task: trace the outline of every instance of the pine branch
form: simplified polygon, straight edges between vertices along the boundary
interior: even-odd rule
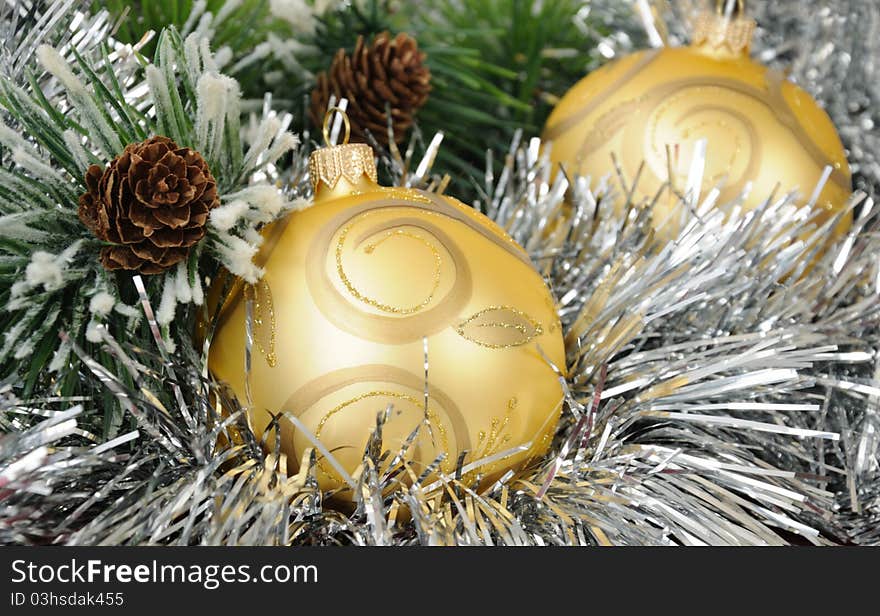
[[[0,126],[0,332],[0,380],[12,377],[25,397],[38,393],[94,394],[77,376],[80,362],[71,354],[71,343],[85,348],[116,374],[126,372],[116,356],[103,347],[102,327],[113,336],[156,346],[142,314],[130,272],[109,272],[97,258],[103,243],[78,218],[80,196],[86,191],[85,176],[89,165],[106,166],[128,146],[160,134],[203,154],[218,186],[223,222],[212,224],[208,237],[191,252],[188,262],[143,280],[167,344],[191,335],[196,304],[203,302],[203,276],[221,266],[251,281],[260,275],[251,260],[259,244],[257,228],[279,215],[290,205],[273,185],[266,181],[252,183],[250,179],[297,143],[287,129],[291,119],[267,110],[256,129],[257,137],[249,148],[243,141],[240,123],[240,87],[236,81],[221,74],[205,41],[194,34],[185,39],[172,28],[159,33],[153,63],[138,54],[124,59],[100,40],[88,48],[70,48],[67,59],[54,47],[42,44],[23,68],[24,78],[0,80],[0,110],[6,120]],[[115,401],[100,412],[93,427],[109,436],[121,426]],[[67,332],[70,342],[61,342],[58,332]],[[161,371],[161,359],[152,366]]]

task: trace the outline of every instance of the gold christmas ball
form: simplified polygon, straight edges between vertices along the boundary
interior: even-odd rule
[[[396,453],[411,433],[422,426],[407,456],[417,477],[443,453],[442,471],[454,472],[461,453],[467,452],[465,464],[521,447],[517,452],[477,469],[491,479],[545,451],[553,435],[564,399],[559,378],[547,360],[564,370],[565,354],[562,333],[552,295],[522,248],[492,221],[452,198],[376,184],[373,154],[366,144],[322,148],[312,156],[312,179],[317,183],[315,205],[293,213],[264,232],[265,243],[257,260],[266,272],[256,285],[239,284],[223,305],[210,349],[209,366],[214,376],[229,385],[243,405],[247,403],[245,365],[246,303],[252,300],[254,337],[248,418],[255,433],[262,437],[274,414],[287,413],[298,418],[331,453],[348,474],[355,474],[379,414],[391,406],[391,415],[382,431],[383,449]],[[294,469],[312,442],[291,420],[281,419],[281,447]],[[343,475],[318,452],[318,481],[323,489],[348,488]]]
[[[626,196],[644,161],[644,167],[633,194],[634,203],[652,202],[659,193],[653,221],[662,238],[674,238],[689,215],[673,196],[685,192],[698,141],[707,140],[702,196],[715,187],[721,188],[720,205],[736,200],[751,182],[752,187],[743,205],[746,210],[756,208],[777,189],[777,198],[797,189],[801,204],[809,202],[827,166],[832,172],[816,203],[822,224],[842,211],[852,191],[851,176],[843,145],[829,117],[807,93],[778,73],[749,59],[748,50],[755,23],[743,17],[705,14],[697,22],[692,46],[641,51],[608,64],[579,82],[563,97],[549,119],[542,137],[553,144],[550,155],[554,165],[562,164],[570,174],[589,175],[595,180],[608,174],[619,196]],[[836,234],[844,233],[852,224],[849,214],[836,226]],[[611,155],[615,154],[627,186],[621,186]],[[668,182],[673,192],[660,193]]]

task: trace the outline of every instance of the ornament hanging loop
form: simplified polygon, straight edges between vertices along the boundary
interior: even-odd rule
[[[744,16],[746,13],[746,4],[745,0],[736,0],[735,4],[731,11],[731,16]],[[725,16],[727,12],[727,8],[731,1],[729,0],[716,0],[716,11],[718,15]]]
[[[335,190],[340,179],[346,179],[348,188],[366,182],[373,187],[378,181],[374,154],[369,145],[362,143],[349,143],[351,130],[350,120],[344,109],[335,106],[329,108],[324,117],[322,129],[325,146],[312,152],[309,158],[309,173],[313,189],[317,196],[319,187],[323,186],[326,190],[322,194],[326,194]],[[340,144],[331,144],[331,121],[336,113],[340,114],[345,126],[344,136]],[[338,132],[338,126],[334,132]]]
[[[342,145],[345,145],[349,143],[351,130],[350,121],[346,111],[337,106],[334,106],[329,108],[324,117],[323,125],[322,129],[325,145],[330,146],[330,121],[333,117],[335,112],[341,115],[344,125],[345,132],[343,138]]]

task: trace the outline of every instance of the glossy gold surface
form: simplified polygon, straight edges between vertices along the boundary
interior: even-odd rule
[[[461,452],[468,451],[466,463],[526,444],[528,449],[479,470],[494,477],[546,450],[560,414],[563,395],[558,378],[538,349],[561,368],[565,363],[562,333],[551,294],[522,249],[491,221],[453,199],[405,189],[378,187],[364,174],[352,185],[341,175],[337,184],[320,186],[316,203],[265,230],[266,242],[259,257],[266,274],[254,291],[244,291],[241,285],[224,305],[211,348],[209,367],[216,377],[227,382],[242,403],[246,404],[244,360],[246,295],[261,303],[255,323],[249,420],[257,434],[262,435],[273,413],[289,412],[301,419],[351,474],[355,472],[378,414],[391,405],[393,412],[383,431],[383,448],[394,452],[421,422],[423,426],[408,456],[417,475],[442,453],[447,455],[440,468],[452,473]],[[311,443],[288,421],[282,420],[282,448],[294,466]],[[319,460],[319,482],[324,489],[345,487],[343,479],[325,459]],[[426,410],[425,361],[423,338],[427,338],[428,362]]]
[[[739,34],[735,45],[726,37],[701,36],[702,45],[644,51],[616,60],[588,76],[567,92],[549,119],[543,137],[552,143],[551,158],[555,164],[563,164],[568,172],[591,176],[595,180],[608,174],[620,197],[626,196],[644,160],[645,166],[633,195],[636,202],[651,202],[668,181],[678,194],[685,192],[697,141],[707,139],[707,160],[702,186],[703,195],[718,185],[723,189],[718,203],[730,203],[751,183],[746,209],[757,207],[777,189],[777,199],[793,189],[798,191],[804,204],[810,199],[826,165],[834,169],[817,203],[823,221],[841,211],[852,191],[851,176],[843,145],[829,117],[807,93],[777,73],[749,59]],[[663,238],[673,238],[690,214],[679,207],[671,192],[665,191],[656,205],[654,223]],[[838,234],[850,228],[852,216],[846,216],[836,228]],[[612,160],[612,152],[618,159],[625,182],[622,186]]]

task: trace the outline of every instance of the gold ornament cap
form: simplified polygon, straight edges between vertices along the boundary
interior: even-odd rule
[[[333,106],[325,115],[323,127],[325,146],[313,152],[309,159],[309,170],[312,187],[317,197],[320,188],[326,188],[331,192],[335,191],[339,182],[343,178],[352,186],[359,184],[366,178],[374,184],[378,182],[376,164],[372,148],[366,144],[350,144],[350,121],[344,110]],[[335,111],[340,113],[343,119],[345,131],[342,145],[330,145],[329,123]]]
[[[728,0],[716,0],[716,11],[704,11],[695,20],[692,45],[705,48],[717,53],[727,53],[735,55],[744,55],[749,53],[756,26],[755,20],[747,17],[746,12],[745,0],[736,0],[733,12],[725,9]]]

